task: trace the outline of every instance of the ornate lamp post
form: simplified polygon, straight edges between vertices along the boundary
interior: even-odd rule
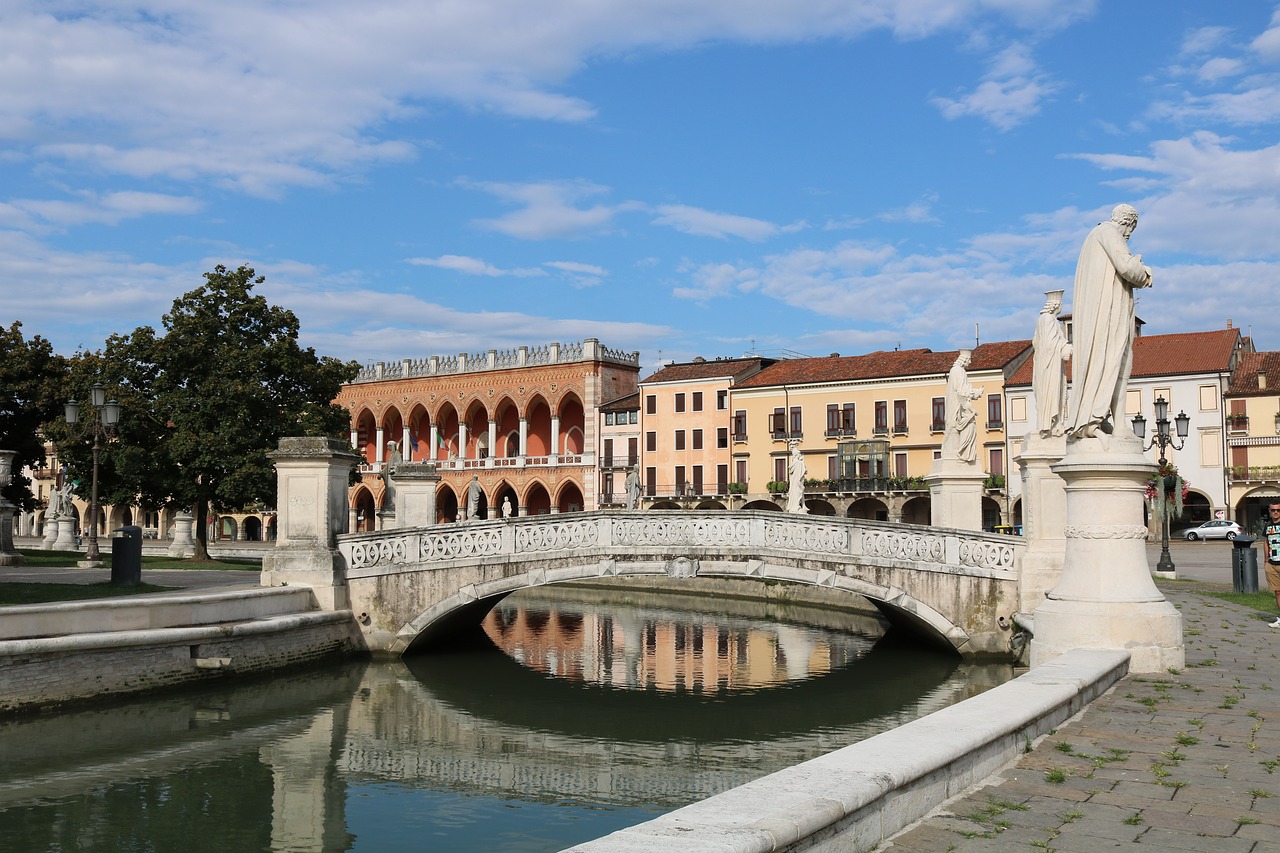
[[[98,544],[98,523],[99,519],[98,490],[99,453],[101,437],[112,433],[119,419],[120,407],[116,400],[107,400],[104,386],[100,383],[95,383],[91,389],[93,444],[93,461],[91,485],[91,498],[89,510],[90,528],[89,543],[85,559],[90,562],[101,562],[101,557]],[[80,404],[72,399],[65,404],[65,420],[71,426],[79,421]]]
[[[1183,410],[1174,419],[1176,433],[1179,443],[1175,444],[1170,432],[1170,422],[1168,418],[1168,402],[1161,396],[1155,400],[1156,422],[1157,431],[1145,448],[1149,450],[1158,445],[1160,453],[1158,463],[1162,471],[1167,463],[1166,450],[1169,446],[1176,450],[1183,449],[1189,430],[1189,417]],[[1162,552],[1156,567],[1157,572],[1172,573],[1176,570],[1169,551],[1169,530],[1170,522],[1167,511],[1163,513],[1162,532]],[[1140,413],[1132,419],[1133,433],[1141,440],[1145,440],[1146,418]],[[1159,499],[1164,501],[1164,477],[1160,473]]]

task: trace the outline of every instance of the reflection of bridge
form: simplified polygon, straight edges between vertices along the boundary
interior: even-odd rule
[[[1008,641],[998,622],[1017,611],[1022,541],[1003,536],[863,520],[745,511],[685,512],[608,512],[600,511],[353,534],[338,537],[351,609],[362,616],[370,648],[399,653],[427,643],[462,626],[477,623],[496,601],[516,590],[552,583],[627,576],[730,577],[817,585],[870,599],[893,624],[933,639],[966,656],[1007,654]]]

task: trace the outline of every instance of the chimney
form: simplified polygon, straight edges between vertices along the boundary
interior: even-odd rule
[[[1226,322],[1226,330],[1230,330],[1234,328],[1232,319],[1228,318]]]
[[[1257,374],[1257,386],[1258,390],[1267,390],[1267,380],[1265,370],[1259,370]]]

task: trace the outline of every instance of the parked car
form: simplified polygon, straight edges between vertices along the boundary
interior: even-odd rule
[[[1225,520],[1210,520],[1199,525],[1185,530],[1183,534],[1187,540],[1194,541],[1200,539],[1218,539],[1222,538],[1233,540],[1242,533],[1242,529],[1235,521]]]

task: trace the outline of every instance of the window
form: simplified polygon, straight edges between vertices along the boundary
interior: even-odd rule
[[[614,425],[614,413],[610,412],[606,412],[604,417],[604,421],[605,425]]]
[[[774,439],[780,439],[784,437],[785,431],[785,408],[778,407],[773,409],[773,414],[770,425],[770,429]]]
[[[735,462],[735,472],[736,482],[745,484],[748,480],[747,473],[747,459],[737,459]]]
[[[638,424],[638,417],[639,413],[637,409],[633,411],[629,412],[629,416],[628,420],[629,424]]]
[[[838,466],[838,456],[834,455],[828,456],[827,477],[830,480],[835,480],[839,479]]]
[[[894,455],[894,476],[904,478],[908,476],[907,453],[903,452],[896,452]]]
[[[692,467],[692,484],[693,494],[698,495],[703,495],[703,466],[696,465]]]
[[[685,430],[675,430],[675,442],[674,447],[676,451],[685,450]]]
[[[691,407],[692,411],[697,412],[703,411],[703,392],[693,392],[692,394]]]
[[[627,463],[628,467],[632,467],[638,463],[638,438],[633,437],[628,439],[628,456]]]
[[[827,413],[827,422],[826,431],[827,435],[838,435],[840,428],[840,411],[837,404],[828,404],[826,409]]]
[[[993,475],[1004,475],[1003,447],[994,447],[989,449],[989,473]]]
[[[786,457],[779,456],[774,458],[774,481],[784,482],[788,481],[787,462]]]
[[[646,414],[652,415],[656,413],[656,395],[646,395]]]
[[[747,416],[745,410],[736,410],[733,417],[733,422],[732,429],[735,441],[745,441],[747,437]]]
[[[1026,422],[1027,418],[1027,401],[1025,397],[1011,397],[1009,401],[1009,412],[1010,420],[1014,422]]]
[[[907,431],[907,400],[894,400],[894,434],[905,434]]]
[[[1201,411],[1212,411],[1217,409],[1217,386],[1213,385],[1201,385],[1199,388],[1199,407]]]
[[[685,393],[676,393],[674,399],[674,411],[677,413],[683,413],[685,410]]]
[[[1002,404],[1002,397],[998,394],[990,394],[987,400],[987,417],[988,421],[987,426],[988,429],[1003,429]]]
[[[720,390],[715,393],[717,394],[716,401],[716,409],[722,411],[727,410],[728,394],[727,390]]]
[[[648,467],[645,469],[646,483],[646,495],[651,496],[656,495],[656,467]]]
[[[855,420],[855,404],[851,403],[843,403],[841,413],[841,430],[847,434],[851,435],[856,433]]]
[[[1130,417],[1137,415],[1141,412],[1142,404],[1142,392],[1139,390],[1128,390],[1126,393],[1126,415]]]
[[[604,495],[604,503],[612,503],[612,499],[614,488],[614,474],[606,474],[603,479],[602,488]]]
[[[802,435],[802,420],[800,407],[791,407],[790,412],[790,431],[791,437],[798,437]]]
[[[1178,409],[1175,408],[1171,388],[1157,388],[1153,390],[1152,398],[1154,406],[1154,400],[1163,397],[1168,404],[1169,410],[1169,417],[1171,421]]]
[[[656,431],[648,431],[646,434],[646,444],[645,442],[646,452],[656,452]]]
[[[675,466],[675,484],[676,494],[685,494],[686,470],[685,466]]]
[[[603,463],[606,466],[613,466],[613,439],[605,439],[603,443],[603,454],[604,458]]]
[[[1200,433],[1200,454],[1202,466],[1216,468],[1222,466],[1222,439],[1221,432],[1215,429]]]
[[[874,433],[877,435],[888,435],[888,405],[886,401],[876,401],[875,407]]]
[[[726,464],[718,464],[716,470],[716,493],[722,495],[728,493],[728,476],[729,466]]]
[[[946,416],[945,407],[945,397],[932,397],[931,418],[931,432],[941,432],[945,431]]]
[[[703,450],[703,429],[694,429],[692,432],[692,450]]]
[[[728,428],[717,428],[717,440],[716,447],[722,449],[729,447]]]

